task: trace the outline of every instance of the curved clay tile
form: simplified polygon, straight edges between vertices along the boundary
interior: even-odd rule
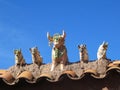
[[[63,78],[67,77],[73,80],[79,79],[78,78],[75,72],[71,70],[68,71],[65,71],[59,76],[58,81],[63,79]]]
[[[118,66],[113,64],[113,63],[110,63],[110,65],[109,63],[107,67],[109,68],[115,66]]]
[[[7,83],[11,83],[15,80],[14,79],[10,72],[9,72],[5,70],[0,70],[0,78],[1,78]]]
[[[107,66],[109,67],[118,66],[120,65],[120,61],[115,61],[111,63]]]
[[[74,77],[77,76],[75,72],[73,71],[65,71],[61,74],[66,74],[72,76],[70,77]]]
[[[112,70],[120,70],[120,67],[116,66],[114,66],[110,67],[110,68],[106,70],[106,74],[107,73]]]
[[[7,70],[0,70],[0,75],[3,73],[7,72]]]
[[[89,73],[94,75],[97,76],[98,75],[96,70],[90,69],[88,69],[84,71],[84,75],[85,74]]]
[[[31,81],[33,78],[33,77],[32,73],[28,71],[25,71],[21,73],[17,78],[17,79],[22,78],[23,78],[27,79]]]
[[[50,80],[53,80],[53,77],[49,74],[42,74],[38,77],[41,78],[46,78]]]
[[[120,60],[118,60],[116,61],[112,62],[115,64],[120,64]]]

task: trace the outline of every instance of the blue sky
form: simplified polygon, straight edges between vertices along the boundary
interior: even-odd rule
[[[113,60],[120,59],[120,5],[120,1],[118,0],[0,0],[0,69],[6,69],[11,66],[15,64],[14,57],[14,52],[13,54],[14,49],[18,49],[21,48],[23,53],[23,55],[27,63],[31,63],[32,62],[30,53],[29,48],[36,46],[38,47],[41,54],[43,58],[43,62],[46,63],[51,63],[51,49],[48,45],[48,41],[46,35],[47,31],[48,33],[49,31],[52,36],[54,33],[59,33],[61,34],[63,29],[64,29],[67,35],[66,40],[66,46],[68,50],[68,54],[69,60],[70,62],[74,62],[79,61],[79,52],[77,46],[79,44],[86,44],[87,46],[88,51],[90,60],[94,60],[97,59],[96,55],[98,47],[103,41],[107,41],[109,44],[107,52],[107,57]]]

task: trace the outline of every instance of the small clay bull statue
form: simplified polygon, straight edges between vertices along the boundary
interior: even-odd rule
[[[60,69],[63,70],[64,66],[68,61],[67,50],[65,45],[64,44],[65,39],[66,35],[66,34],[63,30],[63,34],[62,35],[58,34],[53,35],[53,37],[51,37],[49,33],[47,33],[47,37],[51,45],[51,42],[53,44],[52,53],[52,64],[51,71],[53,71],[56,65],[59,64],[60,64]]]

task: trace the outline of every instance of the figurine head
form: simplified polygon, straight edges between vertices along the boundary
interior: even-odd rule
[[[58,34],[54,34],[52,38],[49,33],[47,33],[47,37],[50,43],[54,43],[52,44],[56,47],[59,47],[64,44],[64,39],[65,41],[66,32],[65,34],[64,30],[62,35],[57,33]]]
[[[29,49],[32,54],[33,54],[37,53],[35,52],[38,51],[38,48],[36,47],[31,48]]]
[[[84,44],[80,44],[82,45],[78,45],[78,49],[82,52],[84,52],[82,51],[86,49],[86,45]]]
[[[14,50],[14,54],[17,56],[19,56],[21,53],[21,49],[16,49],[18,50]]]
[[[106,50],[108,47],[108,42],[103,41],[105,42],[102,43],[102,47]]]

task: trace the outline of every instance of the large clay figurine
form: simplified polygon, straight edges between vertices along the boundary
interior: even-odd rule
[[[52,38],[49,33],[47,33],[47,37],[49,41],[49,43],[53,43],[52,52],[52,62],[51,71],[53,71],[56,65],[59,64],[60,64],[60,69],[63,70],[64,66],[68,61],[67,51],[66,47],[64,43],[65,41],[66,34],[63,30],[63,34],[62,35],[60,34],[54,34]]]

